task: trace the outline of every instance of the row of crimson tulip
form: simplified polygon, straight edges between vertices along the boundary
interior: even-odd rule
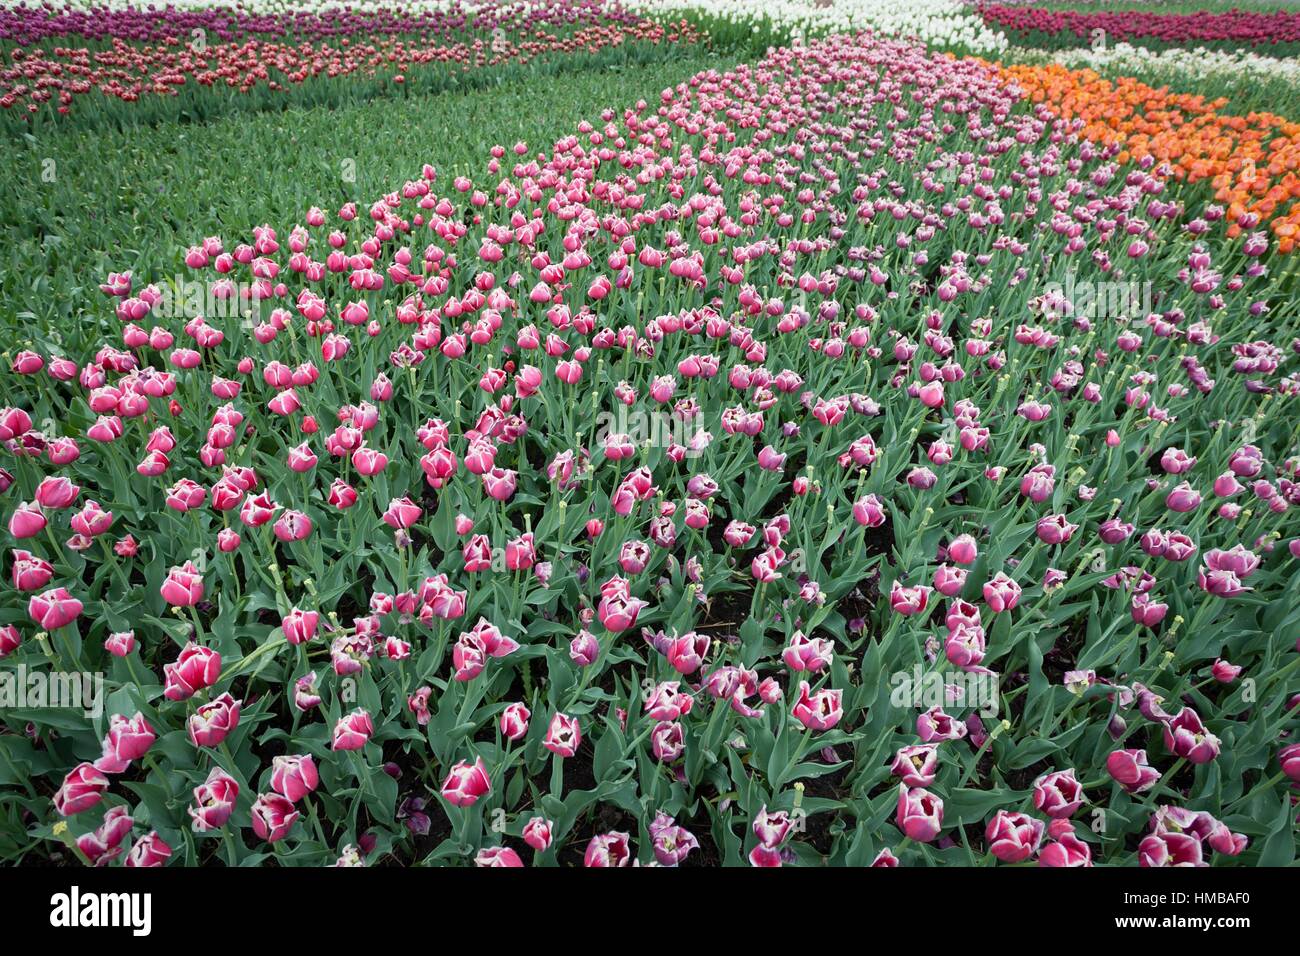
[[[1297,707],[1300,460],[1294,453],[1298,308],[1272,277],[1265,233],[1226,245],[1207,231],[1222,209],[1184,210],[1150,167],[1124,166],[982,65],[862,34],[772,52],[758,64],[704,72],[637,104],[604,110],[547,149],[493,147],[477,172],[446,177],[428,164],[368,206],[316,207],[246,236],[198,236],[176,256],[181,279],[133,274],[129,258],[99,286],[104,336],[71,353],[33,346],[14,353],[1,418],[11,597],[0,610],[6,666],[105,673],[106,709],[88,720],[35,708],[8,710],[0,743],[24,843],[96,864],[476,862],[480,865],[744,863],[1138,865],[1289,862],[1294,855]],[[1113,304],[1112,287],[1143,289],[1151,305]]]
[[[1012,3],[978,2],[975,7],[989,27],[1005,32],[1012,40],[1032,39],[1033,45],[1054,48],[1126,41],[1142,45],[1169,46],[1225,46],[1231,48],[1256,48],[1291,55],[1300,43],[1300,12],[1286,9],[1207,11],[1164,13],[1154,9],[1094,10],[1057,9]]]

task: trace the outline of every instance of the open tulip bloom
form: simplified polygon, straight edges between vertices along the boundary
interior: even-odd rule
[[[488,141],[437,167],[383,133],[347,145],[365,171],[304,207],[279,192],[241,210],[222,200],[132,218],[131,240],[102,255],[47,241],[48,265],[6,266],[0,488],[5,531],[0,633],[1,856],[111,866],[439,864],[469,866],[1206,866],[1291,864],[1300,773],[1300,309],[1290,252],[1300,223],[1295,123],[1186,102],[1217,145],[1169,146],[1175,94],[1149,91],[1150,125],[1105,122],[1132,89],[1055,64],[993,65],[1008,45],[1128,21],[1013,4],[780,2],[770,17],[753,0],[541,3],[376,5],[330,15],[261,5],[131,11],[77,2],[50,17],[29,6],[0,9],[12,69],[0,77],[0,123],[40,131],[200,105],[226,91],[252,110],[356,93],[372,117],[457,75],[561,88],[589,69],[603,101],[549,123],[547,142],[525,142],[464,117]],[[1122,37],[1199,38],[1252,47],[1267,13],[1221,21],[1140,19]],[[672,56],[728,43],[747,54],[630,94],[601,65],[645,60],[645,76],[673,76]],[[99,675],[101,714],[23,697],[53,673]],[[149,235],[165,218],[186,233],[176,248]],[[174,40],[209,29],[204,51]]]

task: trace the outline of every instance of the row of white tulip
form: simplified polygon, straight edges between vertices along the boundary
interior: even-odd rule
[[[937,48],[956,49],[984,54],[995,53],[1008,47],[1002,33],[990,30],[971,8],[958,0],[824,0],[823,4],[810,0],[628,0],[628,5],[649,15],[698,15],[731,23],[742,29],[748,27],[757,32],[766,28],[793,38],[803,38],[868,29],[884,34],[917,38]]]
[[[1125,43],[1095,49],[1085,48],[1045,51],[1014,47],[1007,49],[1000,58],[1005,63],[1038,63],[1055,62],[1074,69],[1089,68],[1108,76],[1123,75],[1151,76],[1170,81],[1190,77],[1200,82],[1213,81],[1235,86],[1261,80],[1278,80],[1300,88],[1300,59],[1268,57],[1245,51],[1171,48],[1159,52]]]

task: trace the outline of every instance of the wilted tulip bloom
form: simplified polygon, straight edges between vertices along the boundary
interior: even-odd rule
[[[1100,524],[1098,533],[1102,540],[1108,544],[1117,544],[1127,539],[1135,529],[1134,525],[1120,521],[1118,518],[1110,518]]]
[[[815,673],[830,665],[834,652],[833,645],[827,640],[819,638],[808,638],[801,630],[796,630],[783,652],[782,657],[786,664],[794,671],[804,671]]]
[[[113,522],[113,513],[102,509],[97,501],[87,501],[82,509],[70,519],[70,525],[73,531],[88,538],[94,538],[108,531]]]
[[[1201,839],[1194,834],[1173,832],[1152,833],[1143,838],[1138,846],[1138,863],[1140,867],[1186,866],[1199,867],[1208,865],[1204,862]]]
[[[345,510],[355,504],[358,499],[358,494],[355,489],[341,479],[337,478],[331,484],[327,499],[330,505],[340,510]]]
[[[1142,793],[1154,786],[1161,776],[1159,771],[1148,765],[1146,751],[1141,749],[1115,750],[1107,757],[1106,766],[1108,774],[1126,791],[1132,794]]]
[[[954,665],[966,669],[976,667],[984,658],[987,645],[984,631],[981,627],[962,624],[951,629],[944,643],[944,650],[947,660]]]
[[[674,867],[684,861],[690,852],[698,848],[698,840],[687,830],[676,823],[675,819],[660,810],[648,827],[656,860],[664,867]]]
[[[123,632],[115,632],[105,639],[104,646],[109,653],[117,657],[126,657],[135,648],[136,642],[133,630]]]
[[[678,759],[685,752],[685,738],[682,726],[678,721],[660,721],[654,727],[650,734],[651,749],[654,756],[660,763],[670,763]]]
[[[55,566],[29,551],[13,549],[13,569],[12,573],[13,585],[20,591],[40,591],[55,574]]]
[[[1238,544],[1229,549],[1214,549],[1206,553],[1203,559],[1206,568],[1215,571],[1230,571],[1240,579],[1245,580],[1255,573],[1260,564],[1260,556]]]
[[[961,739],[967,735],[968,731],[965,723],[944,712],[941,708],[935,706],[917,716],[917,734],[925,744],[936,741]]]
[[[295,510],[287,510],[274,522],[273,529],[276,538],[284,542],[291,542],[304,540],[310,535],[313,529],[313,523],[309,516],[303,512]]]
[[[312,671],[296,680],[294,686],[294,706],[302,713],[313,709],[321,704],[321,699],[316,690],[317,675]]]
[[[707,635],[689,632],[673,639],[667,648],[666,656],[670,664],[679,674],[688,675],[696,672],[709,652],[711,641]]]
[[[765,470],[777,472],[782,470],[787,457],[785,453],[778,452],[771,445],[767,445],[758,453],[758,463],[759,467]]]
[[[629,834],[616,831],[592,837],[584,854],[584,866],[594,868],[615,868],[628,866],[631,860],[630,843]]]
[[[1220,598],[1232,598],[1248,592],[1253,588],[1244,586],[1236,574],[1230,570],[1224,569],[1214,569],[1206,567],[1198,570],[1197,585],[1206,592]]]
[[[1220,748],[1220,739],[1208,731],[1198,714],[1191,707],[1184,707],[1178,714],[1164,722],[1163,733],[1166,748],[1176,756],[1184,758],[1194,764],[1207,763],[1218,756]]]
[[[490,570],[492,562],[492,550],[488,538],[484,535],[475,535],[462,547],[462,554],[464,569],[467,573],[475,573]]]
[[[221,674],[222,660],[218,651],[189,642],[181,651],[177,660],[164,666],[166,699],[174,701],[186,700],[198,691],[214,684]]]

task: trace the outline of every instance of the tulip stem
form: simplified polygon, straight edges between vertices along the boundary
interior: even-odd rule
[[[132,654],[128,652],[124,657],[127,669],[131,679],[142,692],[145,685],[138,674],[135,665]]]
[[[64,549],[58,544],[57,540],[54,536],[52,527],[48,521],[44,526],[44,530],[53,550],[53,559],[66,571],[71,571],[71,566],[64,553]]]
[[[151,771],[151,775],[157,776],[170,797],[174,791],[171,782],[174,775],[169,775],[163,772],[156,759],[152,754],[147,753],[142,756],[141,761]]]
[[[111,573],[121,584],[123,588],[123,597],[127,596],[131,589],[128,578],[124,573],[115,553],[105,537],[100,536],[100,542],[106,561],[110,564]]]
[[[978,770],[979,762],[985,753],[1007,725],[1003,723],[999,723],[992,728],[958,781],[957,788],[963,787],[974,773]]]
[[[1169,784],[1187,762],[1186,758],[1180,756],[1171,766],[1148,794],[1143,804],[1148,810],[1153,810],[1156,799],[1163,793],[1175,799],[1181,799],[1182,795],[1176,792]]]
[[[470,830],[473,819],[473,813],[471,807],[461,807],[461,820],[458,830],[457,840],[460,845],[467,848],[472,846],[470,839]]]
[[[223,827],[224,842],[227,850],[228,866],[233,867],[238,867],[238,853],[234,837],[233,829],[228,825]]]
[[[239,768],[227,742],[223,739],[219,745],[219,749],[225,761],[229,764],[229,772],[236,780],[240,784],[241,792],[247,791],[247,782]]]
[[[361,763],[356,751],[349,751],[350,759],[352,763],[353,770],[358,780],[359,787],[365,796],[374,796],[369,783],[369,775],[365,770],[366,768]]]
[[[558,755],[553,755],[550,784],[550,792],[553,797],[560,799],[563,791],[564,759]]]
[[[68,670],[82,670],[79,656],[76,652],[68,631],[73,625],[71,623],[57,630],[61,644],[63,642],[69,661],[69,665]]]
[[[328,850],[330,845],[325,836],[314,801],[313,802],[308,794],[304,799],[313,828],[319,840],[324,848]]]
[[[1273,776],[1259,783],[1249,791],[1241,796],[1230,805],[1228,809],[1234,809],[1239,805],[1258,794],[1272,789],[1278,783],[1287,778],[1286,772],[1279,772]]]

